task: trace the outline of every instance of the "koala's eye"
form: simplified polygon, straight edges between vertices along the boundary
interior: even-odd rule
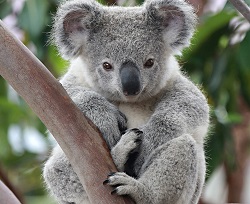
[[[107,62],[104,62],[103,64],[103,68],[108,71],[112,70],[113,69],[112,65]]]
[[[151,68],[154,64],[154,59],[151,58],[147,60],[144,65],[145,68]]]

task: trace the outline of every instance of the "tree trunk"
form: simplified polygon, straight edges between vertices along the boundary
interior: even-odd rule
[[[21,203],[24,203],[24,199],[22,195],[19,190],[20,189],[18,189],[13,185],[12,184],[9,179],[6,173],[0,164],[0,179],[9,190],[10,191],[12,192]],[[0,197],[0,202],[1,200],[1,196]],[[3,190],[0,189],[1,192]],[[0,187],[3,188],[3,187],[4,186]],[[1,193],[0,191],[0,195]]]
[[[238,104],[239,110],[240,108],[240,113],[242,117],[242,121],[239,125],[235,125],[233,128],[233,136],[235,145],[236,159],[236,168],[234,169],[230,169],[230,168],[226,166],[226,174],[228,186],[228,202],[231,203],[240,203],[241,201],[242,194],[245,178],[244,180],[247,162],[249,158],[250,134],[249,128],[250,126],[250,111],[248,107],[244,101],[243,98],[240,98]]]
[[[0,179],[0,197],[1,203],[12,204],[21,204],[20,202],[10,190]]]
[[[109,150],[100,133],[90,120],[88,120],[76,106],[61,85],[35,56],[19,41],[9,33],[0,20],[0,73],[27,103],[42,121],[53,135],[65,153],[71,163],[81,182],[85,188],[91,203],[107,203],[111,204],[128,203],[132,203],[129,198],[110,194],[112,188],[108,186],[103,186],[103,182],[106,178],[109,172],[117,171],[110,155]]]

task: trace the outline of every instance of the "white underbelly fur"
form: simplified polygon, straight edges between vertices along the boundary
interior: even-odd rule
[[[117,105],[119,110],[126,115],[127,119],[127,127],[130,128],[136,128],[140,127],[145,124],[146,124],[153,112],[153,108],[152,108],[151,104],[147,103],[148,104],[141,104],[125,103],[121,103]]]

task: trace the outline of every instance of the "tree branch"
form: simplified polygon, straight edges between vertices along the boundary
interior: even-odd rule
[[[250,22],[250,9],[248,5],[242,0],[229,0],[234,7]]]
[[[23,197],[20,192],[19,189],[18,189],[12,184],[7,175],[5,171],[2,169],[1,164],[0,162],[0,179],[6,186],[16,197],[21,203],[24,203],[24,201]],[[1,188],[0,190],[1,191]],[[0,193],[1,195],[1,192]],[[0,197],[1,199],[1,196]]]
[[[21,204],[20,202],[10,190],[0,179],[0,193],[1,203],[16,204]]]
[[[111,187],[103,186],[102,182],[105,180],[108,173],[113,171],[117,171],[113,162],[106,144],[97,128],[93,124],[90,120],[88,120],[76,106],[61,85],[38,59],[19,41],[8,31],[0,20],[0,73],[9,83],[22,97],[42,121],[53,135],[65,153],[86,190],[91,203],[107,203],[111,204],[128,203],[132,203],[130,199],[110,194]]]

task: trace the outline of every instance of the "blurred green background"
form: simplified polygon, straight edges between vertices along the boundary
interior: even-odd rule
[[[250,191],[250,167],[249,163],[250,145],[250,41],[249,23],[237,13],[235,9],[223,0],[212,1],[190,0],[197,8],[199,15],[199,24],[197,32],[193,38],[191,47],[183,51],[183,55],[178,57],[184,71],[188,73],[193,81],[202,86],[211,107],[211,117],[212,127],[206,143],[207,169],[207,182],[209,182],[216,171],[221,168],[222,179],[217,179],[217,182],[223,182],[223,185],[217,185],[223,195],[218,195],[218,200],[222,202],[250,202],[250,197],[243,192]],[[41,170],[53,144],[53,140],[46,133],[46,128],[26,104],[0,76],[0,179],[12,186],[23,203],[34,204],[44,203],[49,204],[54,202],[48,197],[42,181]],[[8,27],[45,65],[51,71],[55,77],[59,77],[65,72],[68,63],[59,57],[55,48],[48,43],[49,34],[52,22],[52,17],[60,0],[52,0],[48,1],[38,0],[0,0],[0,17]],[[217,202],[208,196],[214,191],[221,192],[212,187],[206,189],[201,203],[210,203]],[[133,5],[142,4],[142,0],[116,1],[120,5]],[[116,2],[101,0],[104,4]]]

